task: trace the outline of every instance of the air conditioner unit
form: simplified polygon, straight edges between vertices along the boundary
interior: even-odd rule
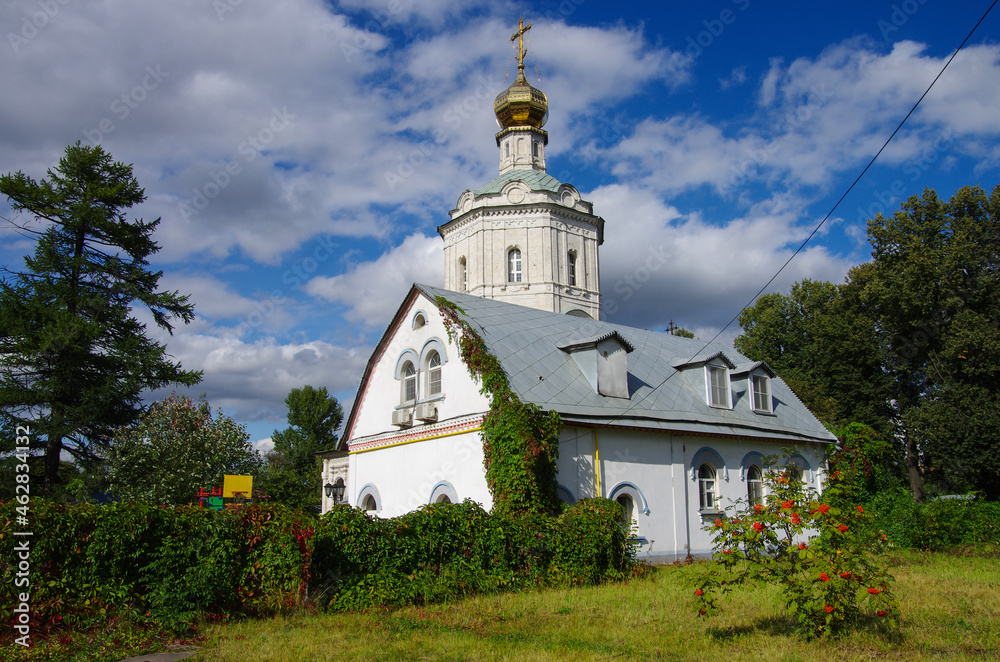
[[[423,403],[418,405],[417,404],[415,415],[417,419],[431,422],[436,421],[438,416],[436,404],[434,403]]]
[[[396,426],[411,426],[413,421],[413,412],[409,409],[400,409],[392,411],[392,424]]]

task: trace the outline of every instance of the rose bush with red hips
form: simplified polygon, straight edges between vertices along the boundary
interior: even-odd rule
[[[865,534],[873,528],[865,525],[869,516],[853,499],[858,481],[855,469],[845,464],[831,473],[821,495],[807,488],[788,469],[771,467],[764,473],[765,497],[757,504],[740,503],[726,508],[727,516],[705,527],[713,537],[715,563],[706,566],[696,585],[694,610],[701,616],[710,616],[717,610],[716,597],[737,585],[764,583],[781,585],[786,607],[797,616],[800,631],[806,638],[834,635],[851,627],[861,627],[873,623],[882,628],[898,627],[899,606],[891,590],[892,581],[885,552],[889,544],[881,534]]]

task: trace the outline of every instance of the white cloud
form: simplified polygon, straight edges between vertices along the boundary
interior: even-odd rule
[[[612,185],[593,192],[594,205],[608,218],[629,218],[628,224],[608,225],[605,243],[601,250],[602,268],[602,305],[609,321],[662,330],[671,321],[698,332],[705,339],[709,329],[718,330],[740,311],[794,251],[812,229],[799,224],[799,202],[793,197],[778,197],[754,207],[746,216],[713,224],[699,215],[684,216],[675,208],[664,204],[653,192],[624,185]],[[806,278],[840,282],[853,262],[829,254],[822,246],[812,246],[802,252],[768,290],[785,291],[793,282]]]
[[[318,277],[311,280],[305,287],[306,292],[329,301],[345,304],[350,309],[344,314],[350,321],[361,321],[370,326],[385,326],[410,287],[415,282],[436,286],[443,284],[443,245],[440,236],[410,235],[399,245],[375,260],[359,264],[346,273],[331,277]]]
[[[352,392],[356,389],[371,349],[367,347],[343,347],[320,341],[280,344],[269,338],[248,344],[235,339],[208,335],[177,333],[169,341],[169,352],[187,369],[199,369],[205,371],[202,382],[188,389],[175,389],[196,398],[204,393],[213,407],[224,410],[227,415],[242,421],[283,420],[287,412],[283,400],[291,390],[307,384],[326,388],[332,393]],[[150,400],[163,398],[172,389],[162,389],[149,395]]]

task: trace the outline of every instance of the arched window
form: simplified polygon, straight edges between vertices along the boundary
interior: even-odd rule
[[[463,292],[467,291],[467,265],[465,257],[460,257],[458,264],[458,291]]]
[[[522,264],[521,251],[516,248],[509,250],[508,257],[508,282],[522,282]]]
[[[700,504],[700,510],[712,510],[717,509],[718,496],[717,491],[717,476],[715,468],[710,463],[704,463],[699,467],[698,477]]]
[[[452,502],[447,494],[442,494],[436,499],[435,503],[451,504]]]
[[[623,518],[622,523],[626,526],[631,526],[634,521],[634,514],[635,508],[633,498],[628,494],[622,494],[614,500],[622,506],[623,512]]]
[[[532,145],[532,156],[536,158],[539,156],[538,142],[533,140]]]
[[[403,377],[402,384],[402,395],[401,399],[403,404],[416,401],[417,391],[417,377],[415,368],[412,362],[408,361],[404,366],[402,372]]]
[[[576,254],[574,251],[570,251],[567,256],[567,266],[568,286],[576,286],[577,282],[576,273]]]
[[[763,500],[763,486],[762,471],[759,466],[753,465],[747,471],[746,477],[748,505],[754,505],[761,504]]]
[[[427,380],[427,397],[429,397],[441,394],[441,355],[436,351],[432,351],[429,355],[427,362],[428,377]]]
[[[510,141],[508,140],[509,141],[505,141],[504,146],[505,144],[505,157],[509,158],[510,156]]]
[[[362,504],[362,510],[369,511],[375,511],[377,508],[376,499],[370,494],[363,499]]]

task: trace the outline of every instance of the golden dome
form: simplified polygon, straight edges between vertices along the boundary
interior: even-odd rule
[[[498,94],[494,103],[494,109],[498,123],[502,129],[521,126],[528,127],[540,128],[545,124],[548,114],[547,96],[541,90],[532,86],[525,77],[522,65],[519,69],[517,77],[510,87]]]

